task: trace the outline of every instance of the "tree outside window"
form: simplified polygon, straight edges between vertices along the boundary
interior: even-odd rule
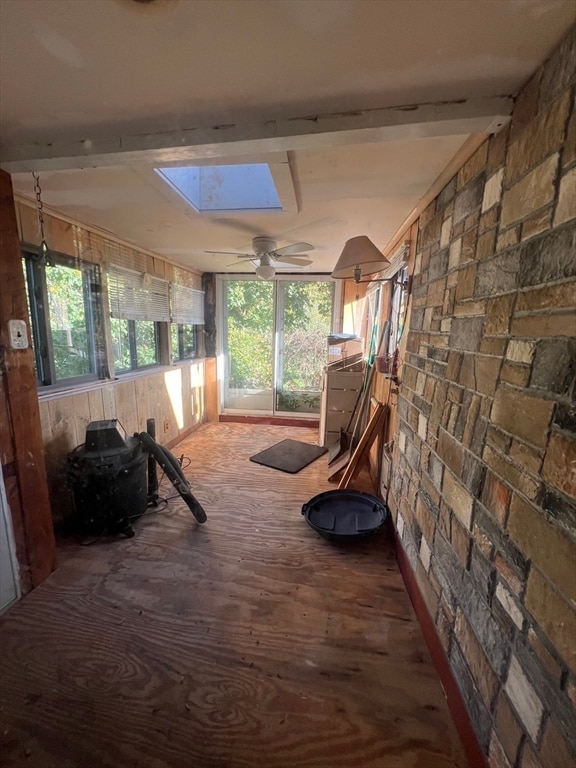
[[[157,364],[158,360],[158,323],[151,321],[130,320],[115,318],[111,318],[111,330],[113,345],[114,364],[116,373],[120,373]]]
[[[102,312],[99,300],[101,285],[99,268],[95,265],[65,256],[54,255],[52,265],[48,266],[38,254],[26,251],[24,261],[28,292],[28,303],[34,343],[35,365],[39,382],[44,385],[52,385],[64,381],[102,376],[103,346]]]
[[[171,323],[171,346],[172,360],[177,361],[195,358],[198,354],[197,343],[197,331],[196,326],[190,324],[178,323]]]

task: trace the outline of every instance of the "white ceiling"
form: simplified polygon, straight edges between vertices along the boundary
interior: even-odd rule
[[[576,19],[576,3],[567,0],[152,0],[0,0],[0,105],[2,165],[14,172],[15,190],[31,195],[29,169],[40,168],[44,200],[59,211],[189,266],[216,271],[227,269],[231,257],[208,256],[204,250],[244,250],[254,234],[276,235],[280,245],[303,239],[315,244],[313,271],[330,271],[346,238],[365,233],[379,246],[383,246],[470,133],[486,129],[497,114],[494,97],[514,95]],[[258,160],[291,170],[298,207],[279,213],[200,215],[185,206],[151,170],[187,152],[201,162],[238,162]],[[426,117],[418,118],[417,111],[387,110],[385,120],[397,128],[379,131],[380,109],[425,104]],[[478,110],[472,100],[494,100]],[[193,137],[201,128],[209,140]]]

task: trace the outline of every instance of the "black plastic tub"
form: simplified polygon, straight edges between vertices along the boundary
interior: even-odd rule
[[[384,523],[389,513],[388,507],[379,499],[365,492],[341,489],[324,492],[314,497],[303,505],[302,512],[308,524],[318,533],[325,538],[334,541],[351,541],[363,538],[376,532]]]

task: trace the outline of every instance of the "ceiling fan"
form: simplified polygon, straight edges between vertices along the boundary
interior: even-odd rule
[[[208,253],[238,256],[242,260],[234,264],[258,260],[256,275],[261,279],[268,280],[273,278],[276,272],[274,262],[281,264],[289,264],[297,266],[307,266],[313,261],[305,256],[296,256],[292,254],[303,254],[307,251],[314,250],[314,246],[308,243],[300,242],[277,249],[277,241],[272,238],[264,236],[253,237],[252,244],[253,254],[222,251],[204,251]]]

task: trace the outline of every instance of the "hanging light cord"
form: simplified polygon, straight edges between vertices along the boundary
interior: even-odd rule
[[[37,211],[41,243],[40,242],[41,255],[47,265],[51,265],[51,260],[49,256],[47,243],[45,238],[44,227],[43,204],[41,196],[41,190],[39,176],[36,172],[31,172],[35,182],[34,189],[37,205]]]

